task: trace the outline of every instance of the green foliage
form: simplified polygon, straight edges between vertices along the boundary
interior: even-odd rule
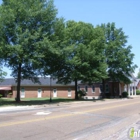
[[[37,69],[41,63],[41,58],[43,58],[42,52],[45,51],[49,51],[51,44],[49,40],[51,34],[52,26],[55,21],[56,14],[57,12],[53,4],[53,1],[48,1],[48,2],[36,0],[37,1],[31,0],[27,1],[21,0],[9,0],[8,2],[4,1],[3,5],[2,5],[0,13],[1,15],[0,21],[1,33],[0,32],[2,42],[0,43],[3,43],[3,49],[5,53],[4,60],[5,58],[6,65],[12,69],[12,76],[16,78],[17,78],[19,68],[19,64],[21,64],[21,78],[24,79],[29,79],[33,77],[37,77],[39,72],[35,69]]]
[[[140,80],[140,70],[137,75],[137,79],[138,77]]]
[[[2,94],[0,94],[0,99],[2,96]]]
[[[59,82],[64,83],[68,83],[79,80],[83,82],[91,83],[96,81],[96,82],[100,81],[109,77],[114,81],[121,81],[125,83],[130,83],[130,79],[128,78],[132,75],[129,73],[133,72],[136,67],[133,63],[134,54],[131,51],[131,46],[126,47],[127,37],[124,33],[121,28],[119,29],[116,28],[114,23],[110,23],[95,27],[90,24],[82,22],[68,21],[65,24],[63,19],[56,21],[57,25],[54,26],[55,33],[52,37],[54,40],[56,48],[55,53],[51,54],[52,57],[48,59],[48,55],[46,53],[47,59],[44,60],[49,64],[50,74],[58,78]],[[48,61],[45,60],[50,60]]]
[[[83,90],[79,90],[78,93],[78,95],[81,99],[83,96],[87,96],[85,95],[87,94],[85,90],[81,89]]]
[[[127,98],[128,97],[128,93],[127,92],[123,92],[122,95],[123,98]]]
[[[9,95],[13,95],[13,93],[11,92],[9,93],[7,94]]]
[[[136,95],[140,95],[140,90],[137,89],[136,91]]]
[[[104,35],[102,29],[99,27],[95,28],[90,24],[82,22],[68,21],[64,26],[63,22],[62,22],[58,24],[60,26],[61,30],[62,31],[58,34],[61,36],[61,41],[56,43],[56,45],[59,49],[58,50],[58,54],[54,55],[56,59],[53,59],[50,63],[52,64],[51,69],[52,74],[56,77],[58,78],[59,82],[64,83],[68,83],[74,81],[80,80],[84,82],[91,83],[94,81],[98,81],[102,79],[107,77],[106,68],[105,57],[106,56],[102,55],[104,50]],[[77,96],[77,91],[75,91],[75,92]]]
[[[23,100],[19,103],[14,102],[14,99],[12,98],[0,98],[0,107],[3,106],[18,106],[16,105],[24,106],[39,105],[50,104],[50,98],[27,98],[21,99]],[[53,103],[68,102],[73,102],[74,100],[75,99],[67,98],[54,98],[53,101]]]
[[[35,0],[26,0],[28,1],[22,0],[4,0],[3,3],[0,8],[0,46],[2,46],[3,58],[5,62],[6,66],[10,67],[12,71],[12,76],[16,79],[18,84],[17,87],[17,100],[19,101],[20,95],[19,97],[20,91],[20,81],[23,79],[30,79],[34,81],[35,83],[37,80],[36,76],[37,77],[40,73],[39,69],[42,65],[42,60],[44,57],[43,52],[47,52],[45,53],[48,54],[53,51],[53,42],[51,42],[51,35],[55,34],[54,33],[53,30],[53,26],[56,20],[56,18],[57,10],[56,10],[52,0],[45,1]]]
[[[7,74],[7,73],[2,70],[2,68],[0,68],[0,83],[2,81]]]
[[[0,45],[0,83],[2,81],[7,74],[5,71],[4,72],[2,68],[4,67],[2,67],[3,57],[2,47]]]
[[[132,74],[137,66],[133,64],[133,61],[134,55],[131,51],[132,46],[126,46],[127,41],[127,37],[124,33],[122,29],[122,28],[117,29],[115,26],[115,23],[109,23],[107,24],[102,24],[101,26],[104,31],[104,32],[106,39],[106,48],[104,52],[105,52],[106,60],[106,62],[108,66],[107,71],[110,78],[115,81],[121,81],[125,83],[130,83],[130,81],[129,77],[131,77],[131,72]]]
[[[12,75],[17,81],[17,98],[19,101],[20,95],[20,83],[22,79],[30,79],[36,83],[38,75],[51,75],[59,79],[58,81],[65,84],[70,82],[75,81],[75,92],[77,98],[77,81],[89,83],[96,82],[100,81],[109,77],[115,81],[121,81],[127,83],[131,82],[129,81],[130,72],[133,72],[136,67],[133,63],[134,54],[131,51],[131,46],[126,46],[127,41],[127,37],[122,30],[115,27],[115,23],[102,24],[101,26],[93,27],[93,25],[88,23],[71,21],[64,22],[64,18],[56,18],[57,11],[53,3],[53,0],[46,0],[48,1],[40,0],[3,0],[3,3],[0,8],[0,59],[3,59],[6,66],[10,67],[12,71]],[[5,74],[3,72],[0,77]]]

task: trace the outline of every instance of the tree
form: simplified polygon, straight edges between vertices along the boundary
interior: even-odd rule
[[[39,74],[39,73],[38,69],[44,56],[43,57],[43,52],[49,52],[47,53],[48,55],[50,50],[51,52],[52,43],[50,39],[51,34],[53,34],[53,30],[52,25],[55,23],[57,11],[53,4],[52,0],[45,1],[47,0],[26,0],[28,1],[22,0],[3,0],[3,3],[0,8],[0,41],[4,54],[5,65],[11,68],[12,72],[12,76],[16,79],[17,83],[17,94],[16,101],[19,102],[20,100],[20,84],[22,79],[30,79],[35,82],[37,82],[37,78],[36,78]]]
[[[137,66],[134,64],[133,63],[134,54],[131,51],[132,46],[126,46],[127,40],[127,36],[126,36],[121,28],[117,29],[115,26],[115,23],[110,23],[106,24],[102,24],[101,27],[103,28],[105,37],[106,39],[106,47],[104,53],[104,54],[106,58],[108,76],[112,81],[120,81],[126,83],[130,83],[131,81],[130,82],[131,72],[132,74]],[[105,94],[105,83],[105,79],[103,79],[103,88]]]
[[[137,78],[140,78],[140,69],[137,75]]]
[[[2,58],[3,54],[2,49],[0,45],[0,83],[2,81],[7,74],[7,73],[2,70],[2,60],[3,56]]]
[[[50,68],[53,76],[57,77],[59,82],[64,83],[69,83],[73,81],[75,82],[75,99],[78,99],[77,86],[77,81],[81,81],[86,82],[90,84],[94,81],[98,81],[102,79],[102,78],[106,78],[106,65],[104,62],[105,57],[104,57],[103,53],[104,47],[104,35],[102,31],[99,27],[95,28],[90,24],[82,22],[68,21],[65,25],[62,21],[60,25],[61,29],[60,33],[58,34],[62,37],[57,39],[59,40],[56,44],[56,45],[58,49],[57,53],[55,56],[56,59],[51,61],[52,64]]]
[[[0,63],[1,68],[0,66],[0,83],[2,81],[7,74],[7,73],[2,70],[2,65]]]

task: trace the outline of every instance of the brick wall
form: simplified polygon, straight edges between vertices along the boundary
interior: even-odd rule
[[[100,96],[101,93],[100,88],[100,84],[89,85],[81,84],[77,86],[81,87],[80,88],[80,90],[85,90],[86,85],[87,87],[87,96]],[[94,87],[94,92],[93,89],[93,85]]]
[[[21,86],[21,91],[23,90],[24,91],[24,95],[25,97],[23,98],[37,98],[41,97],[44,98],[42,97],[46,98],[48,97],[49,99],[51,93],[51,96],[52,97],[54,97],[54,89],[56,89],[57,97],[60,98],[74,98],[75,96],[75,94],[74,87],[72,86],[56,87],[58,86],[53,87],[52,85],[51,89],[51,92],[50,91],[50,87],[42,86]],[[16,87],[13,87],[13,98],[17,97],[16,96]],[[70,89],[71,96],[68,96],[68,89]],[[22,97],[23,93],[21,92],[20,93],[22,99],[23,95]],[[40,94],[38,93],[40,90]]]
[[[139,89],[140,91],[140,80],[137,85],[137,89]]]

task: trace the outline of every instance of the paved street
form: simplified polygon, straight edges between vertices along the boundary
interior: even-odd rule
[[[11,109],[0,109],[0,140],[59,140],[128,140],[128,132],[131,127],[134,127],[136,131],[136,129],[140,129],[140,98],[138,97],[133,99],[119,99],[103,101],[80,102],[70,103],[63,103],[51,105],[47,105],[41,106]],[[134,138],[137,139],[139,138]]]

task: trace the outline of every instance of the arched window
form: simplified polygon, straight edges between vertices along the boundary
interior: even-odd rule
[[[95,93],[95,86],[93,84],[92,89],[92,93]]]
[[[88,86],[85,86],[85,91],[88,92]]]

